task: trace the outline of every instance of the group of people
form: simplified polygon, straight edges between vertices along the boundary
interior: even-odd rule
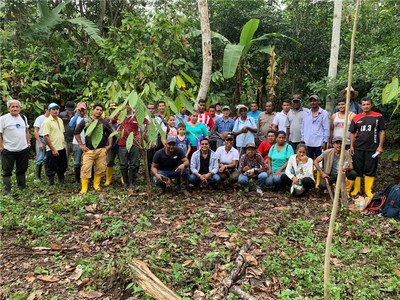
[[[353,100],[359,94],[351,88],[351,112],[348,117],[348,127],[345,129],[345,90],[341,91],[335,113],[330,116],[328,112],[320,107],[320,99],[316,94],[308,97],[310,109],[303,108],[301,95],[293,95],[291,99],[283,100],[281,112],[276,112],[272,102],[266,102],[265,111],[259,111],[256,103],[252,103],[249,110],[246,105],[237,105],[236,110],[237,114],[232,118],[230,106],[212,105],[206,110],[206,100],[200,100],[194,112],[187,114],[184,106],[178,115],[167,115],[166,102],[160,101],[157,105],[147,104],[149,114],[141,125],[137,122],[134,110],[127,105],[124,112],[120,112],[111,118],[104,118],[104,107],[100,104],[93,105],[91,117],[87,115],[86,103],[67,103],[65,112],[60,113],[60,105],[53,103],[46,105],[44,114],[35,119],[34,128],[36,143],[36,171],[35,180],[41,180],[41,170],[44,165],[49,185],[53,185],[56,174],[60,184],[64,184],[64,175],[67,169],[69,155],[73,154],[75,181],[81,184],[80,195],[88,191],[89,181],[93,176],[93,186],[96,191],[100,189],[102,177],[106,177],[105,186],[113,185],[113,168],[118,157],[123,188],[132,188],[138,175],[140,160],[140,149],[145,149],[148,160],[149,174],[156,185],[166,190],[176,185],[185,187],[204,187],[225,188],[236,184],[248,191],[254,179],[256,192],[262,195],[266,188],[274,187],[279,188],[288,187],[293,194],[300,195],[317,186],[322,189],[335,182],[338,174],[341,144],[346,143],[345,161],[343,169],[348,181],[346,187],[353,197],[361,192],[361,182],[364,177],[364,193],[372,198],[372,190],[377,168],[379,154],[383,152],[386,126],[382,115],[372,110],[372,100],[366,97],[361,99],[361,106]],[[7,104],[10,113],[0,117],[0,148],[2,161],[4,190],[7,194],[11,191],[11,177],[15,163],[18,188],[25,188],[25,173],[28,167],[30,140],[28,120],[20,113],[22,104],[17,100],[10,100]],[[150,122],[157,122],[163,132],[158,132],[157,141],[150,141],[147,129]],[[119,104],[113,103],[110,107],[110,115]],[[347,132],[346,139],[342,140],[343,131]],[[132,134],[134,139],[127,142]]]

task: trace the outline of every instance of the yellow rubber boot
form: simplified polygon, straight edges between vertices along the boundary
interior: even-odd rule
[[[368,176],[364,176],[364,187],[365,193],[367,197],[372,198],[373,196],[372,190],[375,179],[375,177]]]
[[[88,192],[89,179],[83,179],[82,177],[81,182],[81,192],[80,190],[79,194],[82,195]]]
[[[319,188],[319,187],[321,180],[321,176],[320,172],[317,171],[316,178],[316,183],[315,187],[318,188]]]
[[[102,190],[101,189],[100,185],[101,179],[103,177],[99,176],[94,176],[93,182],[93,186],[96,191]]]
[[[346,186],[347,195],[349,195],[351,191],[352,190],[354,185],[354,181],[352,180],[350,180],[346,178],[345,180]]]
[[[107,187],[111,185],[112,185],[113,173],[113,167],[107,167],[106,170],[106,181],[104,185],[106,187]]]
[[[350,195],[354,197],[355,196],[359,194],[361,187],[361,177],[356,177],[355,181],[354,182],[354,188]]]

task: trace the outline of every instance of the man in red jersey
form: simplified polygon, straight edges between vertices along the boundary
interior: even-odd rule
[[[362,113],[358,114],[352,119],[349,131],[351,132],[350,151],[353,157],[354,168],[357,174],[357,177],[354,184],[354,189],[350,196],[355,196],[360,192],[361,184],[361,178],[364,174],[364,189],[366,196],[371,197],[373,196],[372,189],[374,183],[378,162],[378,155],[383,152],[383,146],[385,138],[385,133],[386,125],[383,116],[379,113],[372,111],[372,102],[371,98],[365,97],[361,99]]]

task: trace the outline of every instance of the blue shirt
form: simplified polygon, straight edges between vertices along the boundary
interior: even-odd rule
[[[256,112],[248,111],[247,114],[248,116],[252,117],[255,122],[256,123],[257,123],[259,116],[260,115],[262,111],[258,110]]]
[[[223,117],[219,118],[217,118],[215,122],[214,129],[217,132],[221,134],[225,132],[232,132],[235,122],[232,118],[227,118],[229,119],[225,121]]]
[[[301,135],[302,139],[308,147],[320,147],[324,142],[328,142],[329,139],[330,121],[329,115],[327,111],[319,107],[318,114],[313,118],[313,113],[311,109],[304,113],[303,121],[302,122]]]
[[[255,143],[254,133],[249,130],[247,133],[242,133],[236,136],[236,147],[241,147],[245,146],[249,143]],[[246,120],[244,121],[243,122],[241,118],[236,119],[234,126],[233,131],[234,132],[240,131],[242,128],[246,126],[252,128],[257,129],[255,122],[253,118],[248,116]]]
[[[189,117],[187,115],[183,114],[177,114],[179,115],[175,115],[175,125],[176,129],[177,127],[180,123],[185,124],[187,122],[188,122]]]

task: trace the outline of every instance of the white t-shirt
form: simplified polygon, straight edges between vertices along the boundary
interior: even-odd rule
[[[278,131],[282,131],[286,132],[286,127],[287,115],[281,111],[282,112],[277,113],[272,123],[273,124],[278,126]]]
[[[33,126],[39,128],[38,134],[40,135],[38,136],[43,136],[43,134],[42,123],[48,118],[43,114],[36,118]]]
[[[239,160],[239,154],[238,150],[233,147],[231,149],[229,152],[226,152],[225,147],[225,145],[218,147],[216,151],[216,158],[217,158],[219,163],[225,164],[229,164],[232,163],[233,160]]]
[[[13,116],[9,113],[0,117],[0,132],[3,137],[3,144],[5,149],[12,152],[16,152],[24,150],[28,147],[26,136],[26,131],[29,126],[25,116],[25,121],[20,115],[16,116]]]

